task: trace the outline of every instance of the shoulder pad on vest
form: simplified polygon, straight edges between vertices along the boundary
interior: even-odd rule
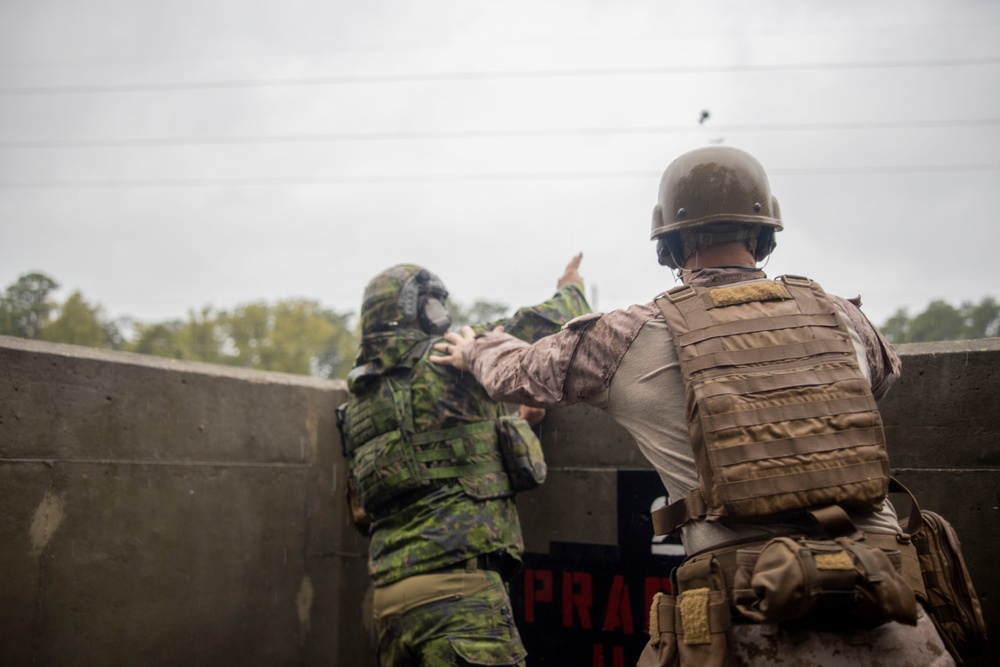
[[[378,364],[374,362],[369,362],[353,368],[349,373],[347,379],[349,386],[354,386],[358,383],[366,379],[379,376],[381,372]]]

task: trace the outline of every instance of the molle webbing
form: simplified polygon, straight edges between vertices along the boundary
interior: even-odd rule
[[[494,421],[469,423],[447,429],[418,433],[410,437],[410,442],[413,446],[416,461],[421,464],[426,478],[437,480],[458,478],[469,474],[501,473],[504,469],[497,452],[497,446]],[[476,434],[488,436],[485,438],[471,438]]]
[[[816,283],[804,278],[785,276],[778,282],[759,281],[714,288],[681,285],[656,300],[673,334],[686,391],[686,412],[701,488],[663,511],[657,529],[670,532],[687,519],[700,516],[754,519],[833,503],[868,510],[886,495],[889,469],[881,420],[868,383],[859,368],[850,335],[831,300]]]
[[[390,511],[392,502],[408,493],[437,484],[458,481],[465,492],[478,498],[496,498],[510,495],[511,490],[499,450],[495,422],[488,419],[418,432],[415,425],[412,386],[413,366],[431,348],[429,340],[415,346],[386,373],[376,369],[365,378],[365,393],[352,397],[345,409],[343,423],[344,451],[348,458],[352,486],[366,512],[374,516]]]

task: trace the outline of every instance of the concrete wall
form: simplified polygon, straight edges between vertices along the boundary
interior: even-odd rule
[[[79,665],[372,665],[364,541],[344,523],[342,458],[333,418],[334,407],[345,398],[344,383],[0,338],[0,664]],[[657,492],[654,475],[622,429],[598,411],[576,407],[548,415],[541,428],[551,470],[546,486],[519,498],[528,553],[526,575],[511,588],[519,624],[535,656],[584,643],[585,665],[625,665],[642,640],[643,588],[663,574],[671,547],[631,538],[648,530],[647,504]],[[904,377],[883,404],[894,470],[926,506],[954,522],[995,634],[1000,623],[1000,582],[990,562],[999,543],[1000,413],[996,410],[1000,369],[1000,339],[967,343],[902,346]],[[971,665],[1000,664],[1000,652],[993,646]],[[646,580],[625,580],[639,569]]]
[[[342,637],[346,614],[353,626],[365,588],[364,543],[344,525],[337,474],[342,466],[333,415],[335,405],[346,397],[343,383],[25,341],[0,336],[0,665],[236,665],[363,664],[356,635]]]

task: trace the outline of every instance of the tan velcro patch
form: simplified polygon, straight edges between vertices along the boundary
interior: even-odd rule
[[[683,592],[679,599],[680,611],[684,643],[689,645],[706,644],[711,643],[711,635],[708,617],[709,588],[697,588]]]
[[[781,282],[769,281],[712,289],[710,293],[714,306],[721,307],[753,302],[788,299],[792,298],[786,287]]]
[[[814,558],[816,565],[819,570],[849,570],[854,569],[854,564],[852,559],[846,551],[840,551],[835,553],[831,553],[815,554]]]
[[[658,591],[653,597],[651,607],[649,614],[649,631],[651,642],[654,646],[658,644],[660,639],[658,606],[659,600],[663,593]]]

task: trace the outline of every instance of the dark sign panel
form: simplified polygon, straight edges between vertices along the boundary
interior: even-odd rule
[[[549,554],[526,553],[524,573],[511,582],[511,594],[516,620],[529,653],[528,666],[546,665],[596,667],[622,667],[635,664],[648,639],[648,617],[652,597],[658,591],[670,591],[670,571],[683,561],[683,551],[677,539],[653,539],[650,511],[666,501],[662,483],[653,470],[620,470],[618,474],[618,496],[617,500],[618,544],[614,546],[571,543],[552,543]]]

